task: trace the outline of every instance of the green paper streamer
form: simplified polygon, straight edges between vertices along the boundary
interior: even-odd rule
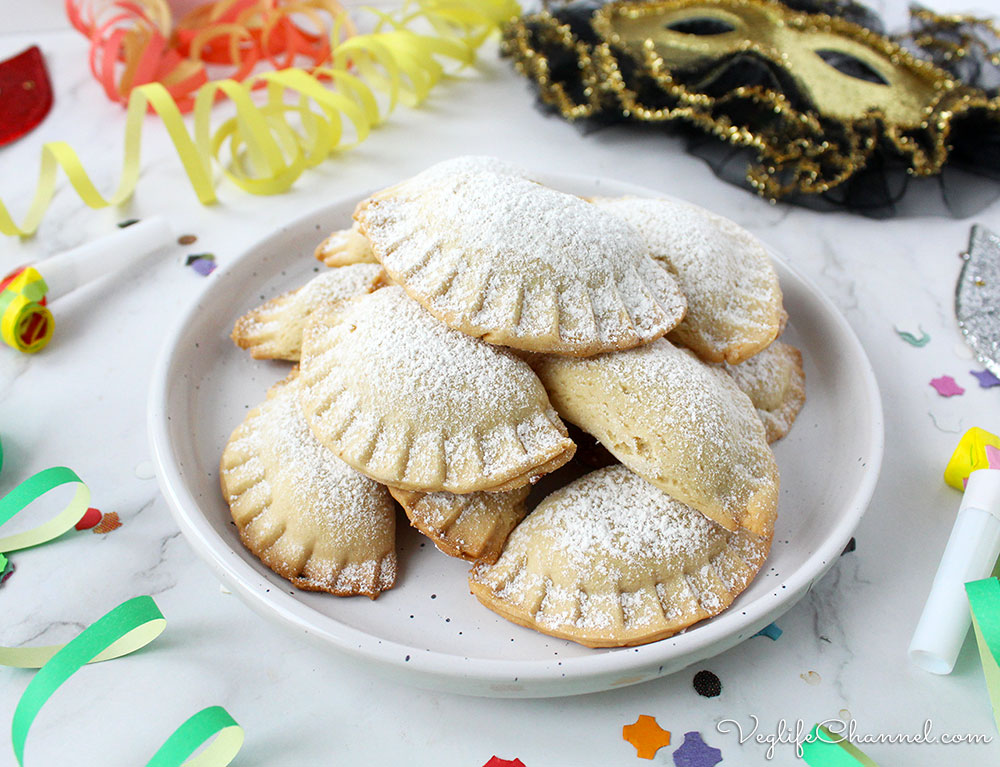
[[[0,500],[0,526],[5,523],[35,500],[55,488],[65,484],[77,484],[76,492],[70,503],[52,519],[28,531],[0,539],[0,552],[6,553],[44,543],[60,536],[76,525],[88,508],[91,495],[89,489],[73,471],[64,467],[54,467],[40,471],[20,484]]]
[[[165,629],[165,619],[151,597],[141,596],[126,601],[106,614],[54,654],[29,683],[15,710],[11,728],[13,749],[19,765],[23,767],[25,742],[32,723],[50,696],[77,671],[88,663],[134,652],[154,640]],[[223,708],[215,706],[204,709],[187,720],[174,732],[147,763],[148,767],[227,767],[242,747],[244,736],[241,728]],[[188,758],[214,736],[213,741],[196,757]]]
[[[900,330],[893,325],[895,331],[900,338],[910,345],[920,348],[925,346],[929,343],[931,339],[930,335],[919,326],[918,329],[921,334],[920,338],[916,337],[914,334]]]
[[[802,745],[802,759],[811,767],[879,767],[876,763],[868,757],[859,749],[845,739],[832,733],[826,728],[816,723],[812,729],[808,738]]]
[[[980,654],[989,697],[992,705],[995,723],[1000,732],[1000,666],[997,661],[1000,657],[1000,580],[993,577],[964,584],[969,601],[973,625]]]
[[[41,709],[55,691],[83,666],[129,654],[149,644],[165,629],[166,621],[151,596],[141,596],[126,601],[102,617],[66,645],[12,648],[0,646],[0,666],[40,669],[25,690],[15,710],[11,727],[12,744],[18,764],[23,767],[25,743],[31,726]],[[178,727],[147,763],[147,767],[227,767],[243,746],[245,732],[222,707],[214,706],[199,711]],[[90,491],[75,473],[64,467],[55,467],[37,473],[0,499],[0,526],[39,497],[64,484],[75,483],[77,488],[72,500],[56,517],[26,532],[0,539],[0,551],[13,551],[44,543],[62,535],[79,521],[89,506]],[[4,554],[0,553],[0,575],[8,563]],[[3,464],[3,449],[0,441],[0,470]],[[191,756],[205,745],[200,754]]]
[[[148,763],[146,767],[226,767],[240,750],[244,741],[244,733],[242,729],[223,707],[213,706],[202,710],[191,717],[173,733]],[[197,757],[183,761],[212,737],[216,738]]]

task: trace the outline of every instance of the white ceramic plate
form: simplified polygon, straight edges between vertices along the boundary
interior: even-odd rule
[[[286,375],[288,364],[254,361],[228,338],[236,318],[264,300],[299,285],[324,268],[310,256],[316,244],[328,231],[348,226],[357,198],[330,204],[270,235],[209,279],[205,290],[168,338],[153,379],[149,405],[149,431],[160,484],[183,534],[221,580],[261,616],[330,648],[355,655],[406,683],[476,695],[540,697],[584,693],[651,680],[726,650],[760,630],[792,606],[831,567],[847,544],[872,495],[881,461],[883,432],[880,398],[870,364],[847,322],[818,290],[779,258],[775,258],[790,319],[784,338],[804,351],[808,400],[790,434],[775,446],[783,485],[773,549],[759,576],[726,612],[674,637],[637,648],[592,650],[511,624],[480,605],[468,592],[466,563],[441,554],[400,516],[398,539],[400,570],[397,586],[374,601],[300,591],[264,567],[242,546],[219,488],[218,461],[229,435],[273,383]],[[611,181],[555,176],[540,179],[555,187],[581,195],[658,194],[653,191]]]

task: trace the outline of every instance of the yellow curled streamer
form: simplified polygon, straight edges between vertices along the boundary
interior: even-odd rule
[[[515,0],[410,0],[393,14],[363,8],[378,19],[373,32],[340,40],[346,22],[336,24],[331,38],[332,64],[310,72],[297,68],[259,73],[241,83],[230,80],[208,82],[197,91],[193,111],[193,131],[189,133],[176,102],[162,85],[153,83],[138,87],[130,92],[125,124],[122,170],[118,188],[105,198],[91,181],[75,151],[66,142],[49,142],[42,147],[39,177],[33,198],[21,225],[16,224],[4,203],[0,200],[0,234],[25,237],[35,233],[55,193],[59,168],[85,205],[95,209],[123,203],[131,197],[139,180],[143,118],[150,109],[158,115],[167,131],[191,185],[202,205],[216,202],[214,170],[217,163],[226,179],[251,194],[270,195],[287,191],[305,170],[318,164],[335,152],[354,147],[400,103],[417,107],[446,74],[445,61],[458,68],[474,63],[477,48],[503,23],[521,12]],[[213,128],[210,115],[218,93],[232,101],[236,114]],[[266,85],[266,100],[258,106],[251,93],[257,83]],[[353,141],[345,142],[345,123],[353,127]],[[376,94],[384,94],[386,105],[382,108]]]

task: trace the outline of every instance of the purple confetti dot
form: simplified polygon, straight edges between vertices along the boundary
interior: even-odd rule
[[[672,754],[675,767],[713,767],[722,761],[722,754],[720,749],[709,746],[704,742],[700,733],[696,731],[691,731],[684,734],[684,743]]]
[[[978,381],[980,388],[991,388],[996,386],[1000,386],[1000,379],[989,370],[985,370],[981,371],[969,371]]]
[[[190,266],[195,271],[203,276],[208,276],[217,268],[217,264],[212,260],[205,258],[200,258],[191,262]]]

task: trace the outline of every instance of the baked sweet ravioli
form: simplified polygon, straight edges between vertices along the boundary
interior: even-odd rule
[[[664,335],[682,320],[686,303],[673,277],[649,257],[646,245],[636,230],[617,216],[581,199],[543,186],[511,172],[457,170],[446,173],[433,169],[360,202],[354,217],[390,278],[443,323],[472,336],[518,349],[585,356],[637,346]]]
[[[307,426],[299,404],[299,383],[294,372],[289,378],[273,386],[265,403],[250,411],[243,423],[234,431],[221,457],[220,474],[223,496],[229,504],[243,543],[268,567],[302,589],[329,592],[338,596],[366,595],[372,598],[394,585],[397,568],[395,548],[395,507],[387,489],[349,467],[315,439]]]
[[[472,156],[445,161],[358,203],[351,228],[331,233],[314,254],[334,269],[240,317],[232,339],[255,357],[300,363],[235,430],[221,457],[221,486],[243,543],[268,566],[300,588],[374,597],[396,581],[395,520],[398,506],[439,552],[424,543],[409,564],[417,571],[440,553],[472,562],[468,585],[479,602],[515,623],[592,647],[632,646],[668,637],[724,610],[746,588],[769,554],[778,504],[779,475],[769,442],[785,435],[806,399],[802,355],[777,339],[787,319],[777,278],[765,247],[733,223],[685,203],[633,198],[588,200],[546,187],[527,171],[497,158]],[[404,589],[390,599],[402,612],[415,593]]]
[[[675,277],[687,300],[687,313],[679,325],[670,332],[668,339],[693,350],[705,361],[737,364],[762,350],[778,336],[784,320],[780,283],[766,249],[754,236],[731,221],[690,204],[672,200],[626,197],[594,199],[596,205],[622,218],[638,230],[647,243],[649,254]]]
[[[748,395],[765,427],[768,441],[773,442],[785,436],[805,402],[805,375],[801,352],[791,345],[776,341],[765,349],[739,365],[725,365],[725,369],[733,378],[741,390]]]
[[[448,328],[408,298],[400,287],[390,286],[343,304],[307,327],[304,337],[301,367],[303,409],[315,436],[348,464],[382,483],[407,490],[461,492],[514,490],[561,466],[572,457],[575,448],[537,377],[527,364],[509,352]]]
[[[302,333],[313,312],[331,303],[371,292],[384,284],[385,274],[379,264],[358,264],[339,268],[319,275],[297,290],[289,292],[268,301],[238,319],[231,336],[237,345],[250,351],[251,356],[260,359],[279,359],[299,361]]]
[[[668,637],[727,608],[761,568],[769,550],[772,528],[766,528],[760,537],[743,530],[731,533],[620,465],[592,472],[546,497],[512,534],[496,564],[478,564],[470,573],[470,590],[485,606],[517,624],[592,647],[637,646]]]
[[[357,222],[353,222],[352,228],[334,231],[317,246],[314,253],[316,259],[331,267],[342,267],[350,265],[366,263],[377,264],[377,260],[372,252],[370,244],[365,236],[360,233]]]
[[[369,241],[359,230],[358,222],[354,221],[349,229],[334,231],[317,246],[314,254],[317,259],[332,267],[361,263],[378,263],[372,251]],[[518,166],[491,156],[461,156],[437,163],[419,174],[420,179],[430,180],[456,173],[485,171],[528,178],[527,172]]]
[[[596,437],[617,458],[636,473],[680,501],[691,506],[730,531],[743,527],[760,536],[772,527],[777,510],[779,482],[777,464],[767,442],[764,429],[749,398],[722,369],[702,363],[692,352],[674,346],[664,338],[650,344],[623,352],[582,359],[550,355],[533,355],[529,361],[545,386],[554,407],[562,417]]]
[[[469,560],[492,562],[496,560],[509,534],[528,512],[525,503],[531,489],[529,485],[514,490],[503,492],[477,492],[466,494],[457,494],[444,492],[426,493],[389,488],[392,495],[403,508],[412,525],[432,540],[438,549],[451,556]]]

